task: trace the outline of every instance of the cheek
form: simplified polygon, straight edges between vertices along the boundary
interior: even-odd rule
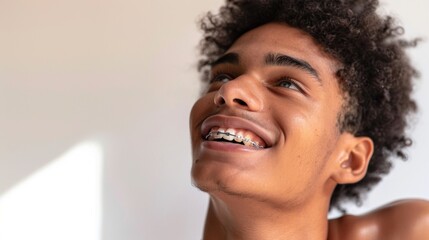
[[[198,144],[201,140],[201,125],[204,119],[208,116],[213,112],[213,108],[214,106],[212,98],[210,95],[205,95],[196,101],[191,110],[190,114],[189,123],[189,127],[193,149],[194,149],[196,144]]]
[[[297,158],[303,161],[307,165],[320,167],[321,163],[322,162],[326,161],[332,151],[335,147],[335,139],[338,135],[338,131],[336,125],[336,119],[331,119],[330,116],[325,116],[322,114],[312,118],[302,119],[296,119],[295,121],[303,120],[296,124],[297,128],[286,137],[287,144],[289,148],[292,147],[291,151],[295,154]]]
[[[289,118],[284,118],[282,129],[284,140],[280,143],[279,148],[276,154],[279,160],[276,171],[277,179],[282,179],[285,181],[290,181],[289,185],[295,191],[300,192],[307,191],[309,187],[312,187],[323,181],[326,164],[335,145],[334,138],[336,132],[335,121],[333,122],[331,118],[321,111],[316,111],[311,114],[294,114],[288,111],[284,111],[284,114],[289,114]]]
[[[191,133],[197,125],[201,124],[201,123],[204,119],[203,120],[203,116],[207,116],[214,104],[212,99],[214,99],[209,95],[205,95],[196,101],[191,109],[189,121]]]

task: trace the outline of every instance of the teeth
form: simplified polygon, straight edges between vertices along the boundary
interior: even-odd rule
[[[243,141],[246,146],[252,146],[253,142],[251,141],[251,137],[248,135],[245,136]]]
[[[235,135],[235,130],[230,128],[226,130],[226,134],[223,135],[223,138],[229,141],[232,141],[234,139]]]
[[[247,146],[252,146],[252,141],[248,138],[244,138],[243,141],[244,145]]]
[[[234,135],[223,135],[223,139],[225,139],[229,141],[232,141],[234,139]]]
[[[251,143],[253,144],[253,146],[258,148],[263,148],[261,147],[260,146],[259,142],[255,141]]]
[[[226,131],[226,132],[231,134],[236,135],[236,130],[231,128],[228,128]]]
[[[218,132],[214,132],[213,136],[215,140],[216,139],[221,139],[223,137],[223,133]]]
[[[225,130],[224,128],[220,128],[215,132],[214,137],[216,139],[220,139],[224,136]]]
[[[235,141],[241,143],[243,141],[243,137],[244,133],[243,131],[238,131],[236,134],[235,138],[234,139]]]
[[[243,141],[243,137],[240,135],[238,135],[234,137],[234,140],[237,142],[241,143]]]
[[[245,132],[241,130],[237,130],[230,128],[227,129],[223,128],[219,128],[213,127],[215,128],[212,128],[208,135],[206,137],[207,140],[222,139],[222,138],[229,141],[233,141],[233,140],[237,142],[242,143],[246,146],[258,148],[264,148],[260,146],[258,142],[255,142],[251,140],[251,135],[247,134],[244,138]]]

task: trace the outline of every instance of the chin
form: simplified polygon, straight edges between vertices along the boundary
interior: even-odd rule
[[[210,196],[222,199],[235,199],[239,198],[248,199],[263,199],[263,193],[258,193],[256,184],[250,184],[250,180],[245,178],[247,177],[241,173],[225,167],[213,166],[207,166],[211,164],[199,164],[194,163],[191,173],[192,177],[192,185],[200,190],[209,194]]]
[[[229,172],[227,168],[224,172],[219,166],[212,166],[216,164],[210,163],[202,162],[198,162],[193,165],[191,173],[192,179],[192,184],[200,190],[208,193],[216,191],[222,191],[222,189],[228,188],[228,174],[225,172]]]

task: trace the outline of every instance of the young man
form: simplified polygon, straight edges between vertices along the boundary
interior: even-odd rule
[[[401,150],[411,144],[404,132],[407,115],[415,110],[415,103],[410,97],[413,78],[416,74],[406,57],[403,48],[414,43],[398,39],[402,29],[394,26],[391,18],[383,18],[376,14],[377,1],[328,0],[324,1],[278,1],[228,0],[218,15],[210,14],[201,22],[205,35],[202,45],[203,58],[200,67],[207,82],[207,89],[191,110],[190,124],[193,152],[192,178],[195,186],[211,195],[204,232],[204,239],[300,239],[320,240],[325,239],[393,239],[422,240],[429,239],[429,203],[422,200],[408,200],[394,203],[362,216],[345,215],[337,219],[327,220],[327,214],[332,207],[341,209],[340,202],[349,199],[360,202],[360,196],[381,180],[381,175],[389,172],[392,158],[405,156]]]

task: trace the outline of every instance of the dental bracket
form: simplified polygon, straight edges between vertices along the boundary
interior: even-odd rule
[[[255,142],[250,140],[250,139],[242,137],[243,136],[238,136],[234,134],[228,132],[224,132],[219,131],[215,132],[211,132],[206,135],[205,139],[207,140],[212,136],[215,134],[221,135],[220,134],[228,136],[233,136],[242,139],[243,142],[250,142],[251,146],[257,148],[265,148],[262,146],[258,146],[260,145]]]

